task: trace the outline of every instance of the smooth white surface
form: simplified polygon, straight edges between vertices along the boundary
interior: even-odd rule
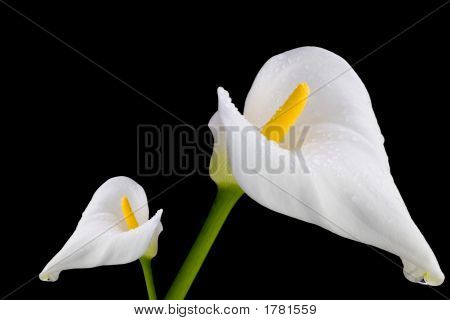
[[[286,52],[270,59],[259,72],[247,97],[243,116],[232,103],[228,93],[222,88],[218,89],[218,110],[209,126],[222,125],[226,133],[215,140],[215,149],[221,151],[226,146],[227,152],[216,152],[229,158],[222,157],[222,162],[228,162],[234,177],[243,190],[255,201],[272,210],[322,227],[341,236],[377,247],[399,256],[404,264],[404,274],[407,279],[414,282],[426,281],[429,285],[440,285],[445,279],[433,252],[417,227],[412,220],[391,175],[381,133],[371,105],[370,99],[363,83],[347,62],[337,55],[321,48],[303,47]],[[295,87],[302,82],[307,82],[311,91],[305,110],[296,123],[297,134],[305,124],[311,128],[301,150],[310,172],[303,172],[299,157],[294,154],[299,150],[282,148],[259,133],[260,129],[284,102]],[[273,168],[281,168],[276,173]]]
[[[83,213],[75,231],[60,251],[53,257],[40,274],[40,279],[46,281],[56,281],[61,271],[70,269],[89,268],[105,265],[125,264],[136,260],[143,256],[150,247],[152,256],[156,255],[158,236],[162,230],[161,217],[162,210],[160,210],[149,220],[149,212],[146,194],[142,187],[130,178],[124,177],[116,177],[108,180],[96,191],[86,209]],[[129,231],[121,210],[121,198],[124,196],[128,197],[130,204],[139,224],[138,228]]]

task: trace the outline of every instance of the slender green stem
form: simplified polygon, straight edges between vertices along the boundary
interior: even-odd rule
[[[156,292],[154,284],[152,272],[151,267],[151,259],[147,258],[144,256],[139,259],[142,267],[145,279],[148,295],[149,300],[157,300]]]
[[[233,207],[243,193],[239,186],[235,185],[229,186],[219,186],[217,194],[210,212],[199,234],[165,298],[166,299],[184,299],[204,261],[227,217]]]

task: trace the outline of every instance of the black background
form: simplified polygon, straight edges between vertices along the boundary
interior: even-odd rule
[[[7,295],[30,279],[35,278],[7,297],[14,299],[145,299],[146,293],[139,263],[63,272],[57,283],[43,283],[35,277],[69,237],[94,191],[109,177],[126,174],[139,182],[152,198],[181,178],[176,176],[137,177],[137,154],[136,127],[141,124],[180,124],[175,119],[138,94],[0,3],[0,92],[3,186],[1,231],[0,236],[1,262],[0,297]],[[307,45],[320,46],[337,53],[352,63],[369,53],[440,5],[442,1],[387,3],[376,2],[355,4],[342,2],[309,4],[305,2],[257,4],[246,7],[227,3],[185,4],[168,3],[165,8],[146,0],[146,5],[81,2],[9,2],[14,7],[192,126],[204,126],[216,109],[216,87],[223,86],[229,90],[237,106],[243,107],[246,95],[258,70],[271,56],[290,49]],[[192,299],[441,299],[441,295],[430,288],[408,282],[400,269],[364,245],[341,238],[318,227],[271,212],[244,196],[233,210],[188,296]],[[375,112],[384,135],[393,175],[413,218],[434,250],[444,273],[449,274],[448,236],[447,127],[449,57],[448,40],[450,9],[448,5],[409,30],[354,67],[370,92]],[[151,212],[164,207],[163,225],[165,229],[160,238],[160,250],[154,262],[155,279],[160,297],[167,291],[207,214],[215,194],[215,184],[206,176],[192,175],[149,203]],[[436,290],[450,297],[448,280]]]

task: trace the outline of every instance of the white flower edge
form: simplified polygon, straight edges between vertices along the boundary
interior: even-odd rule
[[[320,226],[341,236],[383,249],[400,257],[403,261],[405,278],[413,282],[425,282],[431,285],[441,285],[445,278],[434,254],[422,234],[412,220],[391,176],[381,133],[372,109],[369,96],[362,82],[345,60],[326,50],[312,47],[304,47],[287,52],[270,59],[259,73],[247,98],[244,113],[260,127],[266,122],[298,83],[305,81],[309,84],[313,93],[327,81],[346,71],[331,84],[323,87],[310,97],[309,103],[296,126],[309,125],[311,130],[302,148],[302,154],[311,171],[310,175],[304,173],[299,162],[295,161],[296,170],[288,171],[289,165],[284,163],[285,172],[275,174],[270,172],[266,168],[277,168],[288,159],[299,159],[291,154],[296,150],[286,150],[262,136],[255,124],[239,113],[224,89],[218,88],[219,107],[210,124],[214,132],[227,132],[221,135],[215,135],[215,151],[221,158],[222,166],[230,166],[234,177],[242,189],[255,201],[272,210]],[[259,162],[261,169],[257,172],[250,172],[244,167]],[[244,148],[248,150],[258,150],[254,153],[247,152],[245,160],[241,153]],[[325,80],[323,75],[315,77],[314,75],[326,73]]]
[[[141,186],[128,177],[115,177],[110,179],[98,188],[84,212],[73,234],[59,252],[53,257],[40,274],[39,278],[44,281],[56,281],[61,271],[71,269],[90,268],[105,265],[115,265],[128,263],[136,260],[144,256],[151,258],[156,255],[158,246],[158,238],[163,229],[161,221],[161,208],[150,220],[146,194]],[[129,231],[121,211],[120,204],[123,196],[127,196],[140,227],[130,230]]]

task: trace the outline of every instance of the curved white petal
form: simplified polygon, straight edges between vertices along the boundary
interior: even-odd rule
[[[320,126],[334,125],[343,129],[353,131],[370,142],[372,148],[376,150],[375,157],[389,170],[387,158],[383,148],[384,139],[381,133],[371,105],[370,97],[363,83],[356,73],[346,61],[337,55],[327,50],[316,47],[300,47],[275,56],[268,60],[261,69],[256,77],[245,102],[244,115],[251,123],[260,128],[270,119],[275,112],[285,101],[296,86],[302,82],[306,82],[310,88],[310,94],[304,110],[296,125],[313,125],[313,130],[319,130]],[[310,139],[315,139],[316,131],[309,132]]]
[[[257,202],[273,210],[320,226],[344,237],[378,247],[398,255],[404,261],[404,273],[410,281],[420,282],[426,273],[426,281],[433,286],[443,283],[444,276],[432,251],[416,226],[412,221],[388,170],[381,160],[383,156],[373,157],[382,150],[373,146],[374,142],[352,128],[347,128],[340,124],[319,122],[318,126],[322,131],[316,134],[317,141],[305,143],[301,151],[310,171],[306,173],[302,168],[301,157],[296,156],[297,150],[287,150],[264,138],[256,127],[252,126],[237,110],[231,102],[227,92],[219,87],[219,116],[226,130],[227,151],[233,174],[242,189]]]
[[[121,220],[120,228],[125,231],[129,230],[126,223],[123,219],[123,215],[120,204],[123,196],[127,197],[134,212],[135,217],[140,225],[146,222],[149,218],[148,200],[145,191],[140,185],[130,178],[123,176],[118,176],[110,179],[97,189],[87,207],[83,213],[83,217],[100,212],[108,212],[114,215],[116,218]]]
[[[148,258],[152,258],[155,257],[158,251],[158,239],[160,234],[163,230],[163,227],[161,222],[160,221],[161,215],[163,211],[162,209],[159,209],[155,215],[150,221],[154,219],[157,221],[155,221],[156,225],[156,229],[152,232],[152,236],[150,242],[150,244],[147,249],[144,255]]]
[[[162,210],[158,211],[150,220],[143,220],[148,214],[147,198],[141,186],[129,178],[123,177],[116,177],[107,181],[97,190],[82,216],[75,231],[63,247],[51,260],[45,267],[39,276],[42,281],[56,281],[61,271],[71,269],[88,268],[105,265],[125,264],[138,259],[144,255],[156,256],[158,236],[162,230],[161,217]],[[120,212],[120,201],[122,196],[127,196],[134,211],[139,224],[140,227],[130,230],[124,225],[123,216]]]
[[[238,185],[234,178],[231,172],[231,169],[228,162],[228,158],[226,148],[226,142],[225,131],[218,112],[216,112],[210,120],[208,124],[210,129],[213,134],[214,140],[214,146],[213,151],[210,162],[209,172],[210,176],[217,185],[225,186],[226,185]]]
[[[311,174],[306,174],[300,170],[300,164],[293,151],[281,148],[275,143],[268,140],[260,134],[257,128],[248,122],[246,118],[242,116],[232,103],[227,92],[223,88],[218,88],[219,112],[226,134],[227,147],[232,173],[243,190],[257,202],[270,209],[312,223],[317,217],[313,214],[306,211],[291,212],[285,208],[298,208],[298,200],[284,190],[301,190],[304,199],[314,203],[317,201],[317,188]]]

